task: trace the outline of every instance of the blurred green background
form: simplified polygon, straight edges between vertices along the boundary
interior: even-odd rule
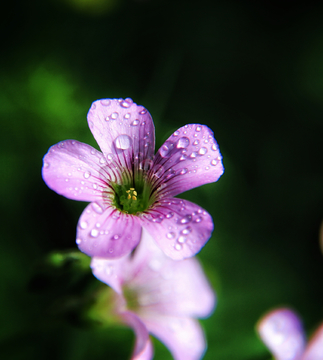
[[[1,233],[0,346],[2,359],[50,359],[71,360],[128,359],[132,350],[133,335],[131,330],[123,328],[100,328],[83,317],[88,303],[98,284],[90,272],[79,261],[68,261],[52,267],[46,260],[51,252],[75,249],[75,227],[85,204],[65,199],[48,189],[41,177],[42,158],[52,144],[71,138],[97,146],[87,126],[86,115],[92,101],[101,98],[129,97],[149,110],[155,120],[157,149],[173,131],[187,123],[204,123],[213,130],[223,156],[225,172],[220,181],[192,190],[182,196],[203,206],[214,217],[215,229],[212,237],[198,256],[218,296],[217,309],[210,318],[202,321],[207,337],[208,349],[204,359],[237,360],[269,360],[270,355],[255,333],[254,326],[262,314],[275,306],[290,305],[302,316],[308,335],[323,321],[323,257],[319,244],[319,230],[323,215],[323,22],[323,6],[311,1],[287,4],[255,1],[81,0],[39,1],[9,1],[3,9],[1,27],[0,89],[1,143]],[[169,352],[160,342],[154,341],[156,360],[171,359]]]

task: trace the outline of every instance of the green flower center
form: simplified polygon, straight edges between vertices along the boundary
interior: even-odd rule
[[[148,209],[150,205],[154,202],[154,197],[151,196],[151,189],[149,185],[143,181],[138,181],[135,186],[128,183],[120,185],[115,183],[111,184],[113,188],[114,192],[114,198],[112,203],[116,208],[125,213],[132,214],[134,215],[142,212]]]
[[[140,307],[139,301],[138,300],[138,296],[137,292],[133,289],[128,287],[124,287],[123,290],[123,294],[126,301],[126,303],[127,309],[135,311],[139,309]]]

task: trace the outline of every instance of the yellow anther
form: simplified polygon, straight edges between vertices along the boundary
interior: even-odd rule
[[[132,196],[132,200],[137,200],[136,196]]]
[[[133,195],[137,196],[137,192],[135,191],[133,191]]]
[[[130,190],[133,190],[131,191],[136,190],[134,188],[130,188]]]
[[[130,193],[130,190],[127,190],[126,193]]]
[[[129,193],[127,199],[131,199],[131,195]]]

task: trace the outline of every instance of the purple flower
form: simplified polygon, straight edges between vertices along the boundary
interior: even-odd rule
[[[138,106],[129,99],[106,99],[93,102],[88,114],[88,124],[103,153],[88,145],[74,140],[66,140],[51,147],[45,156],[42,171],[43,179],[50,188],[70,199],[91,202],[82,213],[78,223],[76,241],[81,251],[90,256],[113,258],[121,257],[129,253],[139,244],[142,228],[146,228],[164,252],[173,259],[182,259],[195,255],[210,237],[213,230],[212,218],[206,211],[195,204],[185,200],[174,198],[178,194],[203,184],[217,181],[223,172],[222,158],[212,132],[208,127],[196,124],[186,125],[173,133],[154,156],[155,138],[153,121],[148,111],[143,106]]]
[[[276,360],[323,360],[323,324],[317,329],[309,342],[307,346],[304,331],[300,319],[292,310],[285,308],[280,308],[270,312],[260,320],[257,326],[258,333],[263,341],[273,354]]]
[[[158,248],[150,235],[144,229],[141,241],[134,254],[118,259],[105,259],[96,257],[92,258],[91,266],[93,273],[97,278],[110,286],[115,292],[114,307],[113,311],[120,321],[133,328],[136,335],[136,341],[132,359],[148,360],[152,358],[152,347],[149,337],[150,332],[166,345],[176,360],[196,360],[201,358],[206,348],[204,334],[196,318],[209,316],[213,310],[215,302],[215,296],[198,262],[195,258],[186,259],[182,261],[174,261],[168,257]],[[112,304],[106,304],[107,309]]]

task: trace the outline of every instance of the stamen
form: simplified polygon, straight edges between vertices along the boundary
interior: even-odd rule
[[[137,200],[136,196],[132,196],[132,200]]]

